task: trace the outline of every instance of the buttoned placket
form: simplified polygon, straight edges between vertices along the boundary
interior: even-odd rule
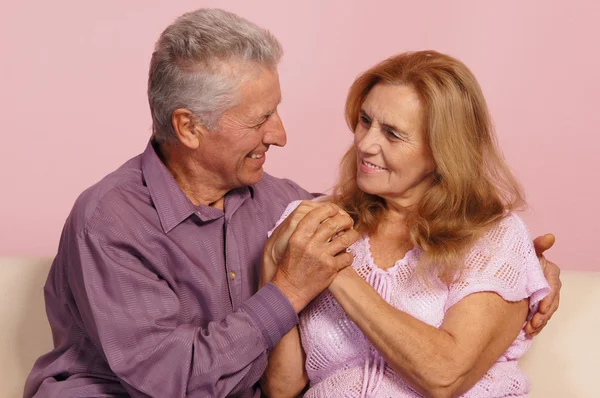
[[[241,306],[242,284],[242,279],[244,276],[242,273],[241,263],[242,259],[240,253],[243,247],[243,242],[237,242],[235,231],[232,225],[232,220],[236,212],[250,196],[243,188],[232,193],[225,198],[225,211],[223,231],[224,235],[225,257],[225,270],[232,308],[234,312]],[[244,229],[249,226],[243,226]]]

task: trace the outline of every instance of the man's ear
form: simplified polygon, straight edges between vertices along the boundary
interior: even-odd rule
[[[200,146],[204,132],[204,126],[197,124],[196,119],[191,111],[187,109],[181,108],[175,110],[172,114],[172,125],[179,141],[185,146],[191,149],[196,149]]]

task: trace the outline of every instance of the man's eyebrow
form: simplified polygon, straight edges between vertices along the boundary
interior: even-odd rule
[[[282,99],[280,99],[276,107],[270,110],[265,112],[259,116],[256,120],[257,122],[267,118],[273,114],[277,111],[277,107],[282,103]]]
[[[249,126],[257,126],[261,124],[266,121],[269,116],[273,113],[273,111],[269,111],[259,115],[259,116],[251,120],[253,121],[249,122]]]
[[[273,111],[268,111],[263,113],[254,120],[254,124],[258,124],[262,122],[266,119],[272,114],[275,112]]]

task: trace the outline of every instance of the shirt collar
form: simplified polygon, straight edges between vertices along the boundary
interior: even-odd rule
[[[167,233],[196,212],[201,221],[207,222],[225,216],[224,212],[218,209],[203,205],[196,206],[192,203],[181,189],[170,172],[158,156],[151,139],[142,156],[142,173],[159,217],[163,231]],[[254,196],[254,191],[252,187],[240,187],[232,190],[225,195],[225,207],[227,216],[231,216],[247,198]]]
[[[195,212],[194,206],[186,196],[177,183],[172,175],[167,168],[162,162],[150,141],[147,146],[142,156],[142,170],[143,176],[160,219],[161,225],[165,233],[167,233]]]

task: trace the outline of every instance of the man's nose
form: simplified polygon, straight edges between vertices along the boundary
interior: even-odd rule
[[[287,142],[287,137],[286,132],[281,119],[278,112],[274,112],[269,118],[266,122],[264,127],[265,131],[263,139],[263,143],[266,145],[273,145],[281,147],[285,146]]]

